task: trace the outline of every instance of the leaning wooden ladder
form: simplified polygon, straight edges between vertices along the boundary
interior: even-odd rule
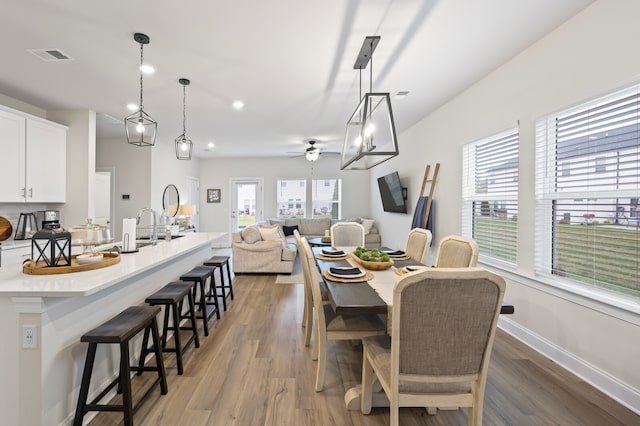
[[[420,195],[423,198],[427,183],[430,182],[430,187],[423,219],[426,228],[428,221],[430,211],[435,187],[440,166],[440,163],[436,163],[434,169],[433,176],[429,180],[429,173],[431,168],[431,164],[427,164],[425,170]]]

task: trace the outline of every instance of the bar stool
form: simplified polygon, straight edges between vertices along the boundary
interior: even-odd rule
[[[200,290],[200,297],[198,300],[195,296],[197,291],[197,287],[193,288],[194,299],[199,307],[201,314],[196,316],[197,319],[203,319],[203,325],[204,335],[209,336],[208,320],[215,312],[217,319],[220,319],[220,313],[217,298],[213,296],[213,302],[207,299],[206,283],[208,278],[212,277],[215,268],[206,266],[198,266],[180,277],[180,281],[196,282]],[[215,307],[207,314],[207,307],[212,305]]]
[[[220,268],[220,277],[221,283],[220,287],[222,291],[223,308],[225,312],[227,310],[226,299],[226,293],[225,289],[228,288],[229,290],[229,294],[232,301],[234,298],[233,293],[232,282],[230,273],[229,262],[229,256],[214,256],[203,263],[206,266],[214,266],[214,272],[211,277],[214,277],[215,273],[215,268]],[[223,274],[225,265],[226,266],[227,280],[228,284],[229,285],[225,286],[224,281],[224,274]],[[212,283],[215,283],[215,279],[212,278]],[[214,289],[214,292],[217,296],[217,293]]]
[[[176,281],[168,284],[150,296],[146,298],[145,302],[152,306],[161,305],[165,306],[165,311],[161,341],[161,348],[162,352],[175,352],[177,360],[177,368],[179,376],[183,374],[183,363],[182,356],[191,343],[195,342],[196,349],[200,347],[197,330],[193,296],[192,291],[194,286],[194,282],[188,282]],[[147,328],[145,331],[140,360],[140,366],[142,366],[146,355],[153,351],[147,347],[149,334]],[[173,348],[166,348],[168,331],[172,330],[175,344]],[[180,330],[185,330],[192,331],[192,334],[182,346],[181,341]],[[188,311],[184,316],[182,313],[182,306],[186,296],[188,303]],[[190,321],[191,326],[180,326],[180,322],[183,318]],[[172,316],[172,325],[169,327],[169,317]]]
[[[165,395],[168,390],[162,356],[156,316],[162,310],[158,307],[144,306],[134,306],[126,309],[111,319],[82,336],[81,341],[89,344],[79,395],[78,403],[74,420],[74,425],[80,426],[85,414],[90,411],[123,411],[125,425],[133,425],[133,414],[155,386],[160,382],[161,394]],[[94,400],[87,404],[87,400],[97,346],[99,343],[120,344],[120,360],[119,377],[110,383]],[[153,350],[155,354],[156,366],[144,367],[129,365],[129,341],[143,329],[151,332],[153,339]],[[137,403],[133,407],[130,376],[130,371],[157,371],[158,377],[149,387]],[[118,393],[122,393],[123,405],[111,404],[97,404],[117,383]]]

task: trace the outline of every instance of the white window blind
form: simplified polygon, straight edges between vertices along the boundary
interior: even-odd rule
[[[628,294],[640,295],[640,243],[639,230],[640,208],[638,202],[640,195],[640,104],[639,87],[634,87],[538,120],[536,127],[536,269],[539,273]]]
[[[463,149],[463,234],[471,237],[478,243],[480,259],[493,259],[515,265],[517,258],[518,177],[518,129],[513,129],[466,145]]]
[[[341,219],[341,179],[329,178],[331,179],[316,179],[312,180],[312,217],[317,218],[323,218]]]
[[[277,182],[277,216],[285,218],[305,217],[306,205],[306,179],[279,179]]]

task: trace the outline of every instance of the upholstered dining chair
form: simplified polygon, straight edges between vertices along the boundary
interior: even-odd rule
[[[310,274],[320,274],[313,261],[311,264],[315,266],[310,269],[306,253],[302,248],[302,238],[297,230],[294,230],[294,236],[296,240],[303,272],[304,286],[303,311],[302,327],[305,327],[305,346],[309,346],[310,344],[313,327],[313,305]],[[326,288],[323,281],[320,284],[321,289],[320,290],[322,300],[327,301],[329,300]],[[307,242],[305,237],[305,242]]]
[[[487,374],[498,318],[505,289],[505,282],[501,277],[479,268],[431,268],[422,272],[406,275],[394,288],[391,335],[377,336],[363,338],[363,358],[361,412],[367,415],[371,409],[374,374],[390,401],[390,422],[392,426],[399,425],[399,407],[468,407],[468,425],[482,425],[483,404]]]
[[[365,229],[363,225],[355,222],[338,222],[331,226],[330,230],[331,242],[332,246],[336,247],[343,246],[351,246],[356,247],[365,245]]]
[[[382,334],[386,334],[386,325],[376,314],[362,315],[340,315],[335,313],[330,303],[324,303],[321,296],[318,274],[310,274],[312,295],[315,318],[315,336],[313,358],[318,361],[315,387],[315,391],[322,391],[324,383],[327,353],[327,340],[359,340],[364,337]],[[302,245],[310,269],[315,268],[315,264],[311,247],[303,236]]]
[[[422,262],[432,239],[432,235],[430,231],[422,228],[414,228],[409,232],[405,249],[405,254],[415,261]]]
[[[473,267],[477,266],[479,250],[478,245],[472,238],[456,235],[449,235],[441,240],[438,247],[434,267],[441,268],[454,268]]]

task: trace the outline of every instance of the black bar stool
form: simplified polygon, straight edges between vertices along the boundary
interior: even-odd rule
[[[203,263],[206,266],[214,266],[214,273],[212,277],[215,275],[215,268],[220,268],[220,279],[221,283],[220,287],[222,291],[223,308],[225,312],[227,310],[226,301],[226,293],[225,289],[228,288],[229,290],[229,294],[232,300],[234,299],[233,292],[232,283],[229,265],[229,256],[214,256]],[[227,280],[228,285],[225,285],[224,274],[223,274],[225,265],[226,266]],[[216,279],[212,278],[212,283],[215,284],[215,280]],[[214,291],[217,296],[217,292],[214,289]]]
[[[162,352],[175,352],[177,360],[177,368],[179,376],[183,374],[183,363],[182,356],[191,343],[195,341],[195,347],[200,348],[197,330],[193,296],[192,291],[194,286],[193,282],[176,281],[168,284],[150,296],[146,298],[145,302],[152,306],[161,305],[165,306],[165,312],[161,342]],[[146,355],[153,350],[147,347],[149,334],[147,329],[145,330],[140,361],[140,366],[142,366]],[[182,346],[181,343],[180,330],[185,330],[192,331],[192,334]],[[175,344],[173,348],[166,348],[168,331],[172,330]],[[188,310],[186,314],[182,315],[182,306],[186,296],[188,303]],[[190,321],[191,326],[180,326],[180,322],[183,318]],[[172,325],[169,327],[169,317],[172,317]]]
[[[213,301],[207,298],[207,295],[211,293],[206,291],[206,283],[208,278],[212,277],[215,268],[207,266],[198,266],[180,277],[181,281],[195,282],[199,285],[193,289],[194,299],[199,307],[200,315],[196,315],[196,318],[203,320],[203,325],[204,335],[208,337],[209,333],[208,322],[211,317],[215,312],[217,319],[220,319],[220,314],[218,302],[216,297],[213,297]],[[200,287],[200,299],[196,298],[197,288]],[[214,306],[213,310],[207,313],[207,307],[212,305]],[[214,286],[213,282],[211,282],[210,286]]]
[[[82,342],[88,342],[89,344],[79,395],[78,403],[74,420],[74,425],[80,426],[85,414],[90,411],[123,411],[125,425],[133,425],[133,414],[155,386],[160,382],[161,394],[165,395],[168,391],[156,318],[157,314],[162,310],[158,307],[144,306],[134,306],[126,309],[111,319],[80,337]],[[98,343],[120,344],[120,360],[119,377],[110,383],[94,400],[87,404],[87,398]],[[156,366],[144,367],[129,365],[129,341],[144,329],[147,333],[150,329],[153,339],[153,350],[155,354]],[[156,371],[158,375],[157,379],[150,385],[144,394],[134,406],[132,400],[130,371]],[[111,404],[97,404],[117,383],[118,393],[122,393],[123,405]]]

